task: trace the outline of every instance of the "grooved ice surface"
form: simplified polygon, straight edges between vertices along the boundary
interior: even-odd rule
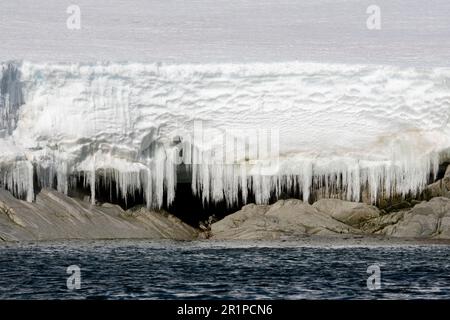
[[[24,99],[16,129],[1,140],[4,151],[0,157],[4,174],[3,183],[20,195],[32,192],[32,163],[36,166],[41,185],[52,184],[56,175],[58,191],[65,192],[70,188],[70,175],[83,175],[86,186],[91,185],[93,201],[95,196],[96,173],[117,182],[117,192],[124,196],[138,189],[143,190],[148,205],[161,206],[165,192],[168,204],[173,200],[176,181],[176,165],[178,157],[191,168],[193,189],[207,201],[225,200],[231,204],[237,201],[239,193],[246,199],[248,192],[253,192],[257,203],[267,202],[272,192],[276,194],[288,189],[297,187],[307,201],[311,190],[319,188],[326,194],[337,189],[344,190],[344,198],[358,201],[364,188],[374,202],[380,194],[416,192],[426,185],[430,173],[436,173],[438,163],[450,146],[450,117],[449,68],[418,69],[386,66],[301,63],[192,64],[52,64],[24,62],[16,66],[20,72]],[[279,151],[270,160],[248,152],[226,165],[214,164],[207,160],[217,154],[235,154],[236,145],[252,144],[251,138],[239,135],[243,130],[268,129],[278,133]],[[192,139],[195,121],[201,121],[203,126],[222,133],[216,136],[206,130],[203,139]],[[268,160],[272,161],[268,166],[252,160]],[[4,65],[5,73],[12,66]],[[225,144],[229,137],[234,143]]]

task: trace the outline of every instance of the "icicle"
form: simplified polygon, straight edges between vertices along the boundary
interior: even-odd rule
[[[63,162],[57,170],[57,189],[58,191],[64,193],[66,196],[68,193],[68,164]]]
[[[94,159],[92,162],[92,168],[89,177],[90,178],[89,181],[91,196],[91,204],[94,205],[96,204],[96,196],[95,192],[96,184],[96,173],[95,160],[95,156]]]
[[[152,191],[153,193],[152,186],[152,177],[150,168],[147,168],[146,175],[146,190],[145,194],[146,200],[146,204],[147,208],[151,208],[152,206]]]
[[[32,163],[27,161],[26,163],[27,171],[27,187],[27,192],[26,201],[31,202],[34,200],[34,179],[33,174],[34,176],[34,170],[33,165]]]
[[[166,153],[165,166],[164,171],[165,169],[165,176],[164,183],[165,183],[167,203],[171,204],[175,198],[176,180],[176,173],[175,160],[176,154],[178,150],[176,147],[175,149],[169,150]]]

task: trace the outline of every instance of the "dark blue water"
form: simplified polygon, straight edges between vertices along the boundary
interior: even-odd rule
[[[283,299],[387,299],[450,298],[450,246],[343,247],[302,247],[295,244],[246,242],[242,243],[180,242],[106,241],[102,242],[79,242],[6,245],[0,245],[0,298],[7,299],[25,298],[30,299],[64,299],[68,298],[87,299]],[[78,265],[81,270],[81,289],[68,290],[66,268],[71,265]],[[381,272],[381,288],[377,290],[367,289],[368,265],[379,264]]]

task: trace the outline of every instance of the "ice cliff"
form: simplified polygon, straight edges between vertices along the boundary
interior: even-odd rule
[[[90,189],[93,203],[99,181],[119,197],[125,197],[139,189],[149,207],[159,207],[174,200],[178,167],[183,166],[191,178],[192,190],[207,202],[224,200],[231,205],[252,195],[257,203],[267,203],[270,197],[286,192],[298,192],[306,201],[313,191],[327,196],[337,191],[346,200],[359,201],[366,197],[371,202],[386,196],[419,192],[436,175],[439,162],[448,158],[450,145],[450,68],[412,68],[388,66],[289,62],[285,63],[205,64],[72,63],[62,64],[21,62],[3,62],[1,69],[0,128],[0,185],[20,197],[33,201],[37,187],[52,187],[66,194],[80,184]]]

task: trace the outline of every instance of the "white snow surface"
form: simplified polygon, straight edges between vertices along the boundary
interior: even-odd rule
[[[19,0],[11,1],[3,0],[0,4],[0,61],[22,59],[35,61],[78,62],[114,61],[182,63],[251,62],[268,62],[303,61],[373,64],[389,64],[409,66],[447,66],[450,55],[450,2],[446,0],[206,0]],[[66,21],[70,15],[65,12],[70,5],[78,5],[81,12],[81,30],[71,30],[66,27]],[[366,9],[371,5],[378,5],[381,15],[381,30],[369,30],[365,24],[369,16]]]

